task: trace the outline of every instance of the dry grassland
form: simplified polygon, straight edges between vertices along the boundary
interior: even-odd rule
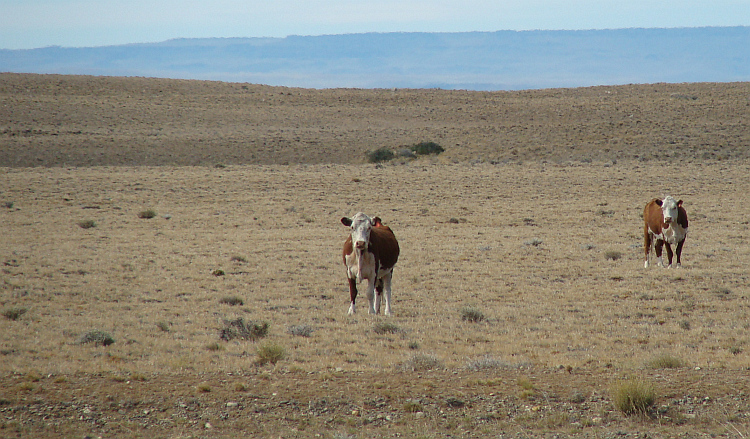
[[[64,135],[23,133],[7,127],[2,142],[14,150],[0,171],[1,260],[0,319],[0,437],[553,437],[746,437],[750,432],[750,308],[747,269],[750,262],[747,143],[724,150],[710,135],[687,141],[711,145],[691,151],[655,148],[634,154],[622,147],[585,160],[521,151],[526,160],[513,159],[499,148],[497,160],[476,160],[482,149],[457,152],[452,140],[444,155],[377,165],[354,164],[368,148],[303,164],[236,164],[226,156],[205,159],[223,166],[187,166],[150,160],[150,148],[142,146],[139,166],[15,167],[11,159],[26,160],[21,143],[42,151],[41,162],[55,165]],[[381,216],[397,235],[403,251],[394,275],[393,316],[346,315],[349,294],[339,251],[348,231],[338,220],[359,211]],[[669,194],[682,199],[691,221],[681,269],[643,268],[641,211],[648,199]],[[634,376],[653,384],[658,398],[648,416],[626,416],[613,406],[613,387]],[[219,338],[228,320],[268,324],[268,334],[255,341]],[[730,94],[740,109],[737,85],[695,85],[700,93]],[[90,329],[108,332],[115,342],[106,346],[79,342]],[[284,357],[275,363],[259,364],[259,347],[283,349]],[[406,136],[391,131],[394,146],[425,138],[422,124]],[[77,131],[85,119],[72,113],[59,131]],[[153,153],[181,157],[207,154],[177,148]],[[731,124],[727,138],[743,143],[742,125]],[[679,359],[675,367],[654,366],[654,360]],[[117,128],[141,138],[139,124]],[[181,82],[135,80],[151,84],[180,86]],[[344,137],[358,133],[342,121]],[[14,112],[34,112],[33,102],[19,109]],[[702,159],[720,149],[726,157]],[[14,92],[3,96],[6,101],[21,98]],[[120,117],[117,109],[99,117]],[[27,311],[10,318],[13,308]],[[155,217],[140,218],[149,209]]]

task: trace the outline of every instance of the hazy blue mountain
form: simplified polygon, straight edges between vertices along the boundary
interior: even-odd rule
[[[582,31],[509,31],[453,33],[375,33],[274,38],[177,39],[159,43],[79,48],[50,47],[30,50],[0,50],[0,71],[11,72],[136,76],[214,80],[316,88],[348,87],[371,88],[399,87],[492,90],[667,82],[725,82],[750,80],[750,27],[707,27],[701,28],[596,30]]]

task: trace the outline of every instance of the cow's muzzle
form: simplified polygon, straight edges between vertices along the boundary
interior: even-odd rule
[[[356,243],[355,241],[355,246],[357,249],[364,250],[366,247],[366,242],[364,241],[357,241]]]

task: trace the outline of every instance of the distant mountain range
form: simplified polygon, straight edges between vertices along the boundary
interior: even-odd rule
[[[374,33],[276,38],[235,38],[179,39],[159,43],[80,48],[50,47],[27,50],[0,50],[0,72],[47,73],[199,79],[311,88],[432,88],[486,90],[508,90],[666,82],[673,83],[750,81],[750,27],[730,27],[564,31],[509,31],[453,33]]]

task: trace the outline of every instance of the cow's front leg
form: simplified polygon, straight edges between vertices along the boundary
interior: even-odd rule
[[[350,306],[348,311],[348,315],[353,315],[355,312],[355,303],[358,292],[357,293],[356,279],[349,278],[348,281],[349,281],[350,295]]]
[[[667,253],[668,263],[667,268],[671,268],[673,260],[673,252],[670,244],[665,242],[665,245]]]
[[[675,253],[676,255],[676,267],[674,268],[681,268],[681,255],[682,249],[684,242],[684,240],[678,243],[676,249]]]
[[[366,295],[368,299],[369,303],[369,314],[376,314],[375,303],[375,280],[367,279],[367,286]]]
[[[656,240],[654,247],[655,249],[655,253],[657,258],[657,262],[656,262],[658,266],[663,267],[662,254],[662,249],[664,244],[664,240]]]

